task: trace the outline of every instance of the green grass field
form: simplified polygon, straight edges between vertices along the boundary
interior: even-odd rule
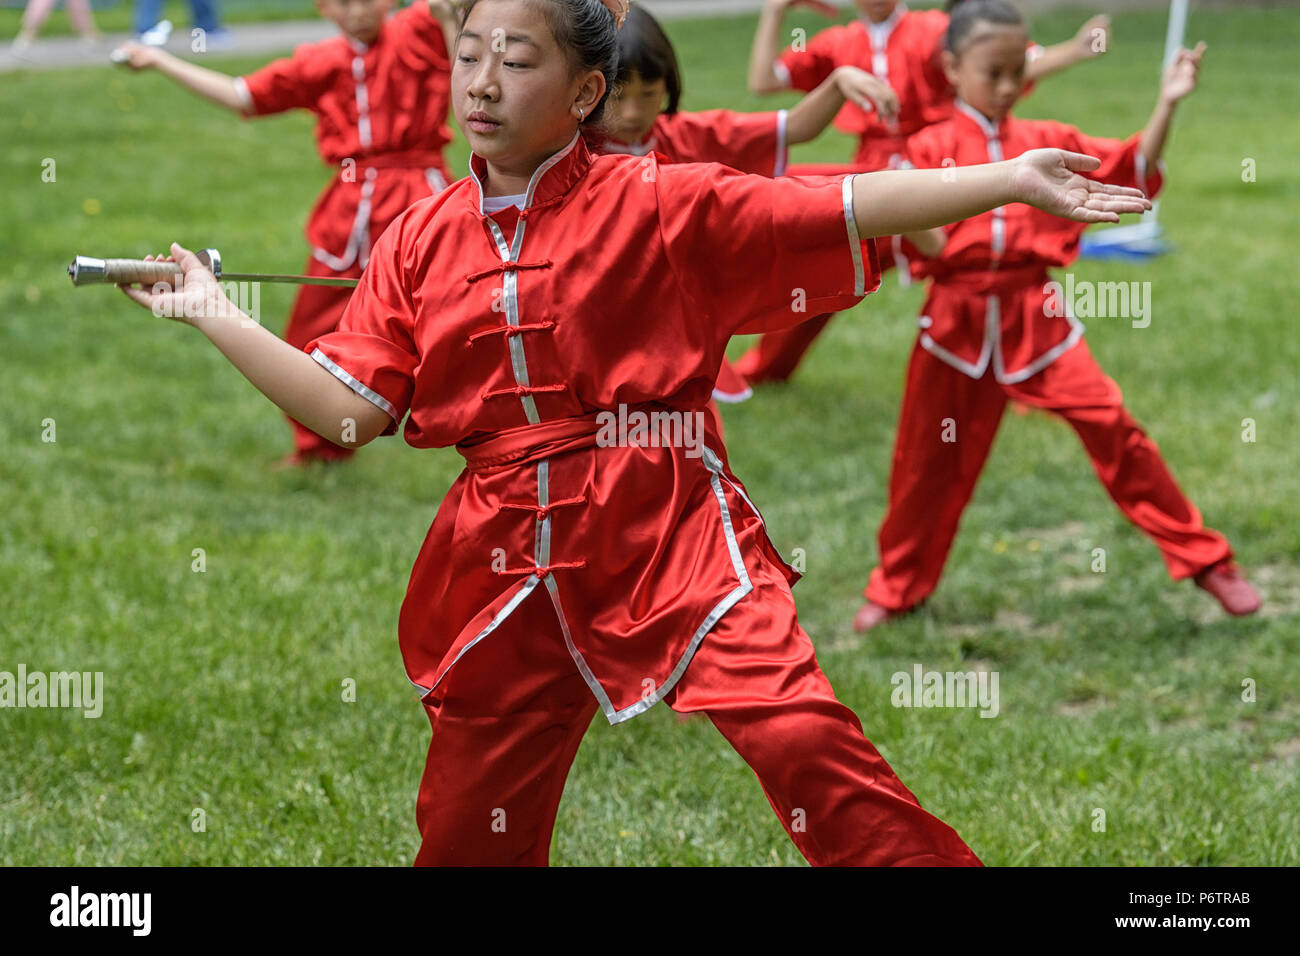
[[[232,267],[297,272],[307,252],[300,225],[329,172],[316,159],[305,114],[247,123],[194,100],[156,77],[101,70],[12,74],[1,91],[0,351],[5,358],[0,467],[0,669],[103,671],[106,702],[98,720],[67,710],[0,709],[0,864],[409,864],[417,847],[413,805],[429,726],[403,675],[395,619],[412,559],[461,460],[454,451],[418,452],[393,439],[374,443],[349,466],[286,475],[267,468],[289,449],[284,421],[195,331],[148,316],[111,289],[72,289],[63,271],[73,254],[142,255],[179,242],[222,247]],[[1154,313],[1149,329],[1111,318],[1090,322],[1090,344],[1211,524],[1226,532],[1265,593],[1266,609],[1254,619],[1230,620],[1190,584],[1169,582],[1156,551],[1111,505],[1069,429],[1044,415],[1008,416],[938,592],[922,610],[862,640],[848,626],[875,554],[905,360],[921,290],[887,286],[829,328],[795,382],[726,411],[732,458],[783,551],[805,550],[808,573],[794,593],[827,675],[904,781],[990,864],[1300,864],[1300,694],[1295,685],[1300,569],[1295,234],[1298,77],[1289,69],[1300,10],[1195,12],[1189,34],[1210,42],[1201,88],[1179,113],[1161,216],[1178,252],[1147,265],[1080,263],[1079,279],[1152,281]],[[556,864],[801,864],[748,769],[704,719],[679,724],[663,706],[614,729],[597,718],[576,761],[560,812],[552,857]],[[1064,119],[1100,135],[1127,135],[1142,126],[1154,100],[1164,17],[1155,13],[1117,16],[1112,54],[1042,85],[1019,114]],[[772,108],[742,88],[752,18],[673,24],[686,74],[687,107]],[[890,676],[918,664],[933,670],[991,669],[1000,673],[1001,713],[892,708]],[[1048,42],[1071,36],[1085,9],[1039,18],[1034,36]],[[830,135],[795,159],[847,159],[849,143]],[[293,290],[265,288],[263,314],[279,329]],[[1096,547],[1108,551],[1106,574],[1089,570]],[[1257,182],[1242,182],[1243,159],[1257,162]],[[56,161],[57,181],[42,182],[43,160]],[[1245,418],[1256,422],[1257,441],[1241,440]],[[212,59],[234,73],[256,62]],[[42,441],[45,419],[55,420],[56,442]],[[195,548],[205,551],[206,571],[192,572]]]

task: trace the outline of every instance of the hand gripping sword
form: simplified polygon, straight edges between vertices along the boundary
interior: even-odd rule
[[[182,276],[182,270],[177,262],[112,258],[106,259],[77,255],[67,270],[75,287],[97,284],[128,284],[139,283],[146,286],[158,282],[176,283]],[[285,283],[342,287],[356,287],[358,279],[317,276],[223,272],[221,255],[216,248],[198,251],[197,256],[218,280]]]

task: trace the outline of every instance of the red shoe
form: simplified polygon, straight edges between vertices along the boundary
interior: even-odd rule
[[[871,601],[867,601],[858,611],[853,621],[853,629],[859,633],[864,633],[904,613],[886,608]]]
[[[1228,614],[1235,616],[1245,616],[1257,612],[1261,605],[1261,599],[1255,588],[1247,581],[1233,561],[1226,559],[1198,573],[1194,579],[1196,585],[1213,596]]]

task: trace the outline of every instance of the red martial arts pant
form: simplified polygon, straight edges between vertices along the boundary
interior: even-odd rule
[[[303,285],[299,289],[283,336],[286,342],[300,350],[316,338],[337,329],[354,289],[345,287]],[[332,443],[286,415],[292,429],[296,454],[302,459],[344,460],[354,454],[355,450]],[[362,269],[356,264],[342,272],[337,272],[310,255],[304,270],[305,275],[355,279],[361,277]]]
[[[738,602],[703,640],[686,671],[664,700],[678,713],[704,712],[755,772],[775,812],[801,853],[813,864],[980,865],[979,860],[951,828],[924,810],[864,735],[856,715],[838,701],[816,661],[812,644],[797,622],[790,588],[774,567],[750,568],[755,590]],[[504,623],[454,665],[438,689],[442,697],[426,704],[433,734],[416,808],[422,840],[416,865],[547,865],[553,826],[570,765],[597,708],[592,694],[571,659],[544,587],[537,588]]]
[[[880,564],[873,570],[864,593],[869,600],[891,610],[905,610],[925,599],[936,587],[963,511],[972,494],[1009,399],[1059,415],[1076,431],[1102,484],[1125,515],[1157,544],[1172,578],[1187,578],[1232,555],[1225,537],[1203,526],[1200,513],[1178,488],[1156,446],[1124,408],[1120,388],[1097,364],[1082,339],[1053,363],[1021,383],[999,385],[990,370],[977,381],[937,359],[917,343],[910,360],[892,464],[888,510],[879,533]],[[953,419],[956,441],[944,441],[945,419]]]

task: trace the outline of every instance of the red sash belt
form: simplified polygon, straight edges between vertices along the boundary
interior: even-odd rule
[[[597,438],[603,423],[598,418],[601,414],[618,416],[616,411],[596,411],[586,415],[521,426],[493,433],[484,438],[457,444],[457,449],[465,459],[468,469],[475,472],[487,472],[525,464],[574,449],[597,446]],[[628,413],[642,411],[646,413],[665,410],[667,406],[657,403],[640,403],[628,406]]]
[[[936,285],[949,289],[977,294],[992,294],[1033,287],[1041,288],[1051,278],[1045,265],[1038,264],[1026,266],[983,270],[962,269],[946,273],[937,272],[932,276]]]

